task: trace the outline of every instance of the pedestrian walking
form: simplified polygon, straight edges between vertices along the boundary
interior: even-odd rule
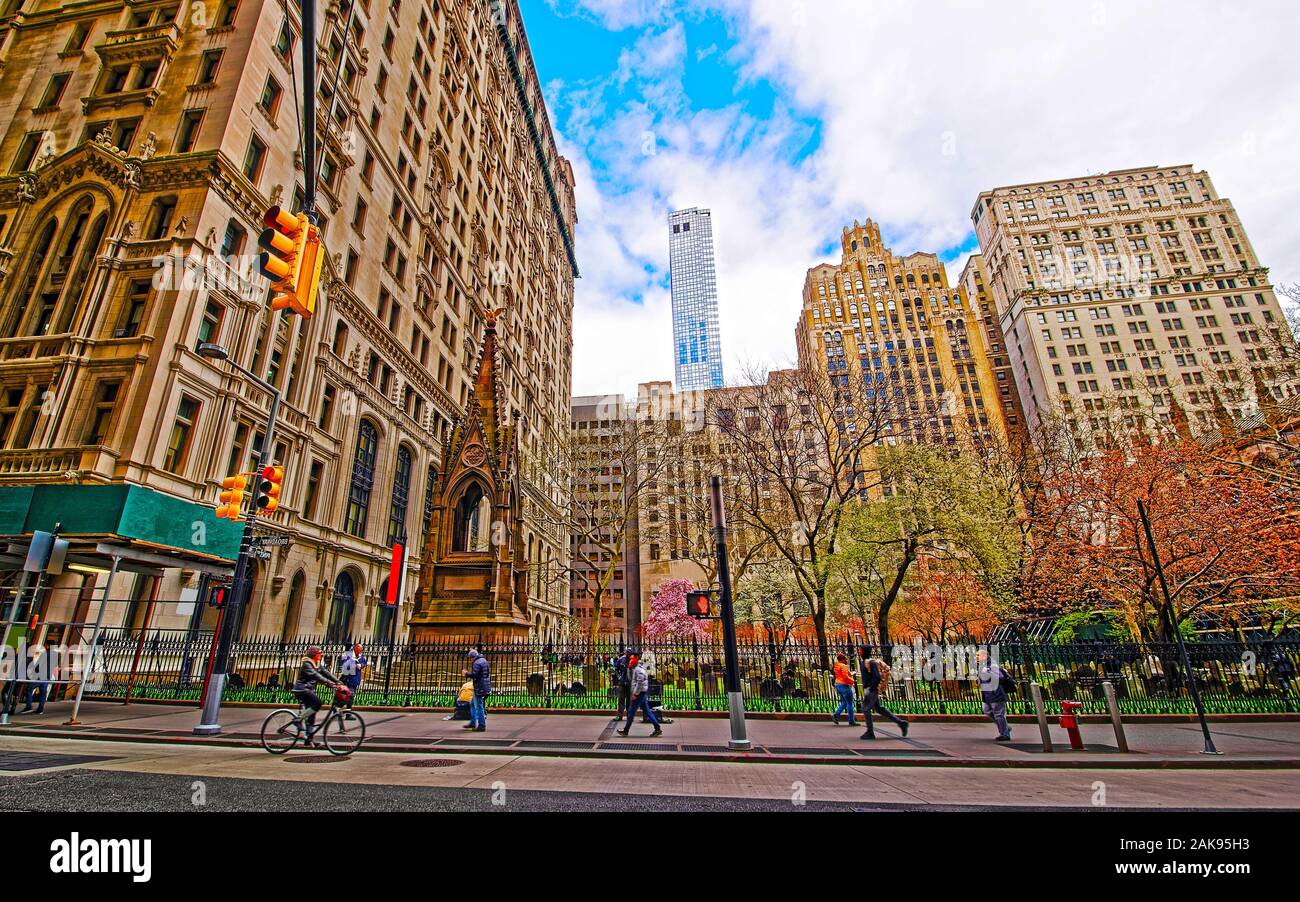
[[[836,662],[833,668],[834,687],[838,695],[839,700],[838,705],[832,716],[834,725],[838,725],[841,712],[847,712],[849,726],[855,726],[855,679],[845,654],[839,653],[836,657]]]
[[[899,727],[903,737],[907,737],[909,724],[905,719],[894,714],[884,707],[880,697],[888,686],[891,670],[890,666],[880,657],[872,656],[868,647],[862,647],[860,653],[863,698],[862,709],[867,728],[860,738],[867,739],[875,739],[873,714],[879,714]]]
[[[663,709],[663,685],[657,675],[657,659],[653,649],[645,649],[641,657],[641,661],[645,667],[649,680],[649,708],[654,711],[655,716],[661,725],[674,722],[667,716]],[[643,716],[641,722],[645,724],[650,723],[650,718]]]
[[[39,641],[28,649],[27,679],[22,698],[24,707],[17,713],[42,715],[48,698],[50,685],[49,678],[49,663],[44,646]],[[33,697],[38,697],[37,708],[33,710]]]
[[[626,722],[623,728],[617,731],[619,735],[627,736],[638,710],[642,710],[654,728],[652,736],[662,735],[661,726],[649,704],[649,677],[644,664],[634,655],[628,659],[629,671],[629,705]]]
[[[986,650],[980,650],[977,655],[977,675],[981,691],[983,712],[997,725],[999,732],[996,741],[1006,742],[1011,740],[1011,732],[1007,719],[1008,688],[1015,683],[1005,669],[992,663]]]
[[[352,692],[344,707],[351,708],[362,681],[362,672],[368,665],[368,661],[362,654],[362,647],[359,643],[344,653],[340,663],[340,674],[341,680]]]
[[[624,649],[611,662],[611,679],[616,695],[616,715],[613,721],[620,721],[624,718],[629,703],[631,674],[629,670],[630,650]]]
[[[463,729],[483,732],[486,728],[486,702],[491,690],[489,662],[477,647],[472,647],[468,654],[471,664],[470,668],[463,672],[463,676],[470,678],[473,684],[473,696],[470,703],[470,722]]]

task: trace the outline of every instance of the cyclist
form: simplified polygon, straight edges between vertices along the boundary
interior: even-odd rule
[[[322,706],[323,702],[314,690],[317,684],[324,683],[336,689],[342,684],[338,678],[320,666],[324,654],[318,646],[311,646],[300,663],[292,689],[292,693],[310,712],[304,724],[305,733],[304,742],[315,744],[313,738],[315,731],[314,724],[316,716]]]

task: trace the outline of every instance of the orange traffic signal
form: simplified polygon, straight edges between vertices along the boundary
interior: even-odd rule
[[[219,495],[220,504],[216,510],[216,516],[234,521],[240,520],[249,474],[239,474],[223,479],[222,484],[223,491]]]
[[[261,274],[271,281],[274,293],[271,302],[272,310],[287,310],[309,318],[313,314],[324,260],[324,253],[317,228],[304,213],[290,214],[278,206],[270,207],[264,217],[265,229],[259,237],[259,245],[262,249],[259,259]]]
[[[256,506],[264,513],[272,513],[277,509],[284,475],[284,468],[280,466],[267,466],[262,469],[257,486]]]
[[[711,616],[710,606],[712,593],[708,590],[694,590],[686,592],[686,611],[689,616],[703,619]]]

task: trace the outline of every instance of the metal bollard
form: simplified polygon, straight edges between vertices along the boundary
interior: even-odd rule
[[[1116,736],[1117,748],[1122,752],[1129,751],[1117,702],[1117,698],[1114,686],[1110,681],[1104,681],[1102,685],[1114,731]]]
[[[1044,752],[1053,752],[1053,746],[1043,700],[1042,687],[1035,682],[1031,682],[1030,690],[1038,724]]]

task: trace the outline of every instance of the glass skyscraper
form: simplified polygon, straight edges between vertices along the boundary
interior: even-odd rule
[[[709,210],[692,208],[670,213],[670,262],[676,385],[680,391],[723,387],[723,375],[711,215]]]

